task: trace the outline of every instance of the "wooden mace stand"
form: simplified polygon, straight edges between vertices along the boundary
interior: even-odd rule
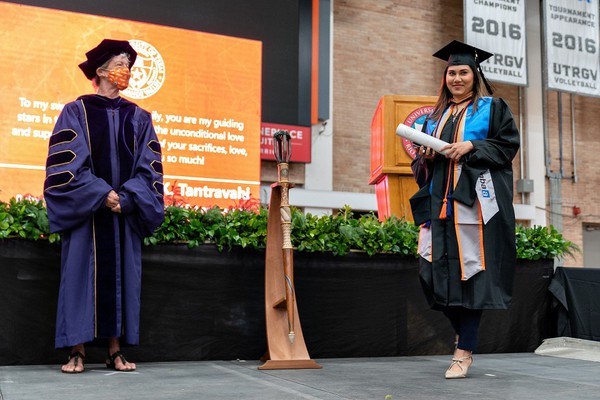
[[[265,295],[266,333],[268,345],[267,353],[261,360],[266,362],[257,368],[262,370],[283,369],[318,369],[323,367],[310,358],[304,340],[297,309],[296,296],[291,296],[295,336],[292,344],[289,338],[289,329],[285,281],[283,252],[288,251],[287,256],[293,273],[293,261],[291,249],[283,249],[283,240],[281,210],[282,188],[279,183],[274,183],[272,187],[268,218],[265,269]],[[291,284],[293,289],[293,276],[290,276]]]

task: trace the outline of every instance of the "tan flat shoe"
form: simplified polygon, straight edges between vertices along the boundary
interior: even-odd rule
[[[453,379],[466,378],[468,371],[469,367],[473,364],[473,359],[472,354],[468,356],[459,358],[453,358],[450,366],[445,373],[445,379]],[[453,365],[458,365],[460,371],[452,370]],[[467,366],[462,364],[467,360],[471,359],[471,363]]]

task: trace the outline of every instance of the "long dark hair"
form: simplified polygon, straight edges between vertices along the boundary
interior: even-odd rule
[[[434,111],[429,118],[434,121],[439,120],[445,110],[448,106],[452,97],[452,95],[446,84],[446,77],[449,66],[447,66],[444,71],[441,85],[438,97],[434,107]],[[483,85],[481,76],[479,72],[469,65],[469,67],[474,74],[473,89],[473,108],[472,112],[474,113],[477,109],[478,100],[482,97],[491,95],[490,91]]]

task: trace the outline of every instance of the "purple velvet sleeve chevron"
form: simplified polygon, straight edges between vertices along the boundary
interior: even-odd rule
[[[107,195],[112,188],[106,181],[97,177],[92,173],[91,162],[84,121],[77,105],[74,101],[65,106],[58,119],[50,142],[44,187],[44,197],[47,207],[51,232],[59,232],[71,229],[87,221],[91,215],[103,206]]]

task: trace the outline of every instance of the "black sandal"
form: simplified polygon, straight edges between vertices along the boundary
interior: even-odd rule
[[[124,366],[127,362],[127,361],[124,356],[120,351],[117,351],[111,355],[107,355],[106,364],[107,369],[112,369],[119,372],[132,372],[136,370],[136,368],[130,369],[117,369],[115,363],[115,359],[119,358]]]
[[[68,357],[67,363],[69,363],[73,358],[74,360],[73,366],[76,368],[78,365],[80,359],[82,362],[85,360],[85,356],[80,352],[76,351],[71,353]],[[65,371],[61,369],[62,374],[63,373],[72,374],[76,374],[81,373],[85,371],[85,368],[81,369],[83,370],[79,370]]]

